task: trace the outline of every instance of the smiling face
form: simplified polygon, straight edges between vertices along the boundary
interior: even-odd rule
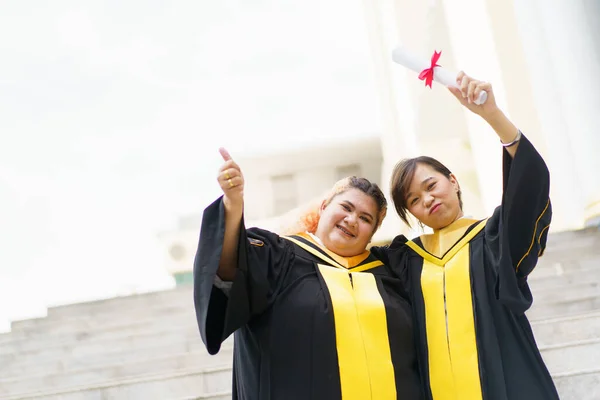
[[[359,189],[351,188],[333,197],[329,203],[323,202],[321,209],[319,221],[315,234],[329,250],[341,256],[348,257],[354,256],[364,252],[376,229],[379,211],[377,204],[373,198]]]
[[[440,229],[446,227],[463,215],[458,194],[460,189],[456,178],[451,174],[447,177],[434,169],[429,165],[418,162],[406,195],[406,206],[409,212],[424,224],[434,229]]]

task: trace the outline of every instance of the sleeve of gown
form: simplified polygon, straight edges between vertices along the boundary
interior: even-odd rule
[[[221,197],[204,210],[198,248],[194,262],[194,302],[197,320],[202,339],[209,353],[216,354],[220,349],[221,343],[236,330],[249,322],[252,317],[260,314],[266,309],[276,296],[283,278],[293,259],[293,250],[290,243],[271,232],[254,228],[246,230],[242,223],[239,239],[238,252],[238,268],[235,279],[227,293],[215,286],[215,280],[221,255],[225,226],[224,209]]]
[[[408,293],[410,293],[411,285],[408,275],[408,270],[409,266],[408,261],[408,249],[406,245],[407,240],[404,235],[398,235],[393,240],[390,245],[380,246],[373,246],[369,248],[370,252],[379,260],[384,263],[389,270],[400,279],[403,285],[403,289]]]
[[[486,226],[486,242],[494,257],[493,263],[497,273],[497,279],[495,287],[496,297],[515,312],[523,313],[531,306],[532,298],[527,282],[527,277],[536,265],[545,248],[552,212],[549,197],[549,171],[544,161],[528,139],[523,135],[514,158],[511,158],[507,151],[503,150],[503,193],[501,206],[496,209]]]

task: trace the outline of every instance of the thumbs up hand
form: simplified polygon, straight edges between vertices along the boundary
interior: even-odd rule
[[[217,180],[224,194],[223,200],[226,207],[243,207],[243,199],[244,179],[240,168],[226,149],[220,147],[219,151],[224,161],[218,173]]]

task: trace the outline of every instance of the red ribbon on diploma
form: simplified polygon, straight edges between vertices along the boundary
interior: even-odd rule
[[[441,66],[437,64],[437,62],[441,55],[441,50],[440,52],[434,51],[434,54],[432,55],[430,67],[423,70],[418,76],[420,80],[425,80],[425,85],[430,87],[431,89],[434,75],[434,68]]]

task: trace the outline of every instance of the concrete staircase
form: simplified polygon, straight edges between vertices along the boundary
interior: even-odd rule
[[[231,398],[231,375],[232,341],[226,342],[218,356],[209,356],[205,351],[197,330],[190,287],[181,287],[173,290],[51,308],[47,317],[14,322],[10,333],[0,335],[0,400],[33,399],[91,400],[110,399],[222,400]],[[538,344],[564,400],[600,399],[600,255],[600,231],[592,229],[551,235],[546,253],[529,280],[536,301],[529,313]]]

